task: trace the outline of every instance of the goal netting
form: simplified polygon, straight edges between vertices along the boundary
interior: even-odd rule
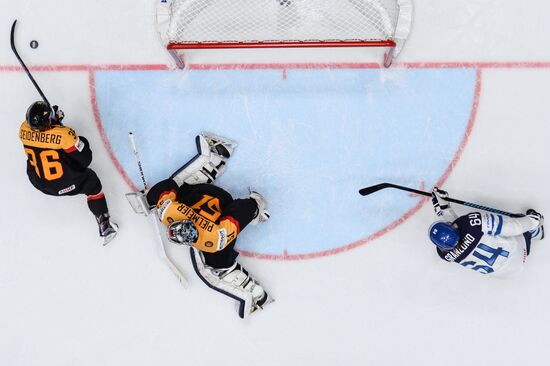
[[[179,63],[183,64],[182,50],[213,48],[325,47],[391,47],[386,60],[387,66],[400,51],[409,33],[412,20],[412,0],[157,0],[157,22],[163,43],[174,55]]]

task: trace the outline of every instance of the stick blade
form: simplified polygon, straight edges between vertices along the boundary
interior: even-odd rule
[[[10,43],[12,51],[15,53],[17,52],[15,47],[15,43],[14,39],[15,35],[15,29],[17,21],[17,18],[13,23],[11,28],[10,37]]]
[[[363,188],[359,190],[359,194],[360,194],[363,196],[369,195],[378,191],[392,186],[388,183],[381,183],[375,185]]]

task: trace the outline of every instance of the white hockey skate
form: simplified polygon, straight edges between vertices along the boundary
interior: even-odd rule
[[[236,303],[236,308],[239,315],[242,318],[258,310],[262,310],[266,305],[274,301],[261,285],[254,279],[248,273],[239,263],[236,262],[231,268],[221,270],[211,269],[214,274],[221,280],[227,283],[229,283],[241,288],[251,293],[252,297],[252,300],[250,304],[244,304],[244,306],[248,306],[248,308],[244,308],[240,301]]]

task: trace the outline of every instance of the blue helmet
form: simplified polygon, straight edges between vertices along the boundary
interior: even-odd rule
[[[443,222],[435,222],[430,226],[429,231],[430,240],[439,248],[443,250],[450,250],[454,248],[458,243],[460,239],[460,236],[457,230],[451,223]]]

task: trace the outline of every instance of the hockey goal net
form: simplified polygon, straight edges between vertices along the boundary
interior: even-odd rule
[[[412,20],[412,0],[157,0],[157,25],[163,43],[175,59],[179,67],[184,67],[183,54],[185,50],[200,49],[245,48],[339,47],[389,47],[384,63],[387,68],[401,49],[409,33]]]

